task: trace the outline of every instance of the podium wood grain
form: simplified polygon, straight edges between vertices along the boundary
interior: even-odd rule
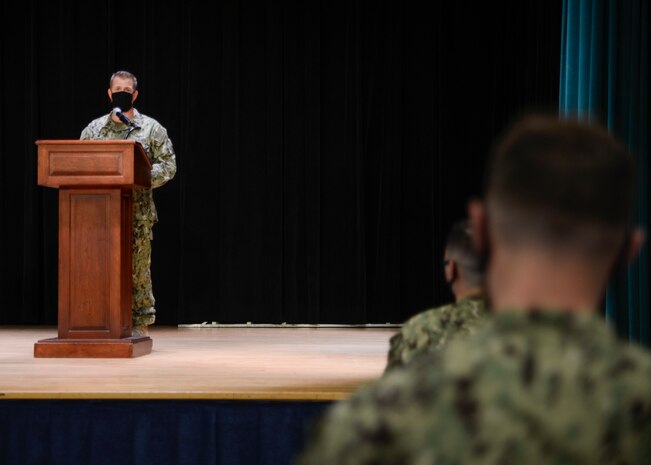
[[[58,338],[36,342],[34,349],[34,357],[135,357],[150,353],[152,344],[149,338],[131,339],[132,285],[132,189],[149,187],[151,166],[141,146],[133,141],[94,141],[60,140],[56,141],[38,141],[38,185],[59,189],[59,227]]]

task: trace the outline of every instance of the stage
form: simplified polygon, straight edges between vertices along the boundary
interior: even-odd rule
[[[316,418],[334,401],[344,398],[361,385],[380,376],[385,365],[389,338],[397,329],[321,328],[183,328],[154,326],[150,332],[153,342],[152,354],[132,359],[50,359],[32,357],[35,341],[56,336],[56,327],[0,327],[0,464],[69,464],[155,463],[159,465],[182,463],[203,464],[291,464]]]
[[[153,326],[150,332],[153,343],[152,354],[132,359],[46,359],[33,357],[33,345],[38,340],[56,336],[56,328],[0,328],[0,397],[7,399],[227,399],[254,400],[341,400],[362,384],[379,376],[385,366],[389,339],[396,329],[320,328],[182,328]]]

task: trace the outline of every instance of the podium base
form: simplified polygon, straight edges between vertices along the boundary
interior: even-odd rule
[[[45,339],[38,341],[34,346],[34,358],[133,358],[145,355],[151,353],[153,342],[149,336],[144,337],[133,337],[118,339],[61,339],[57,338]]]

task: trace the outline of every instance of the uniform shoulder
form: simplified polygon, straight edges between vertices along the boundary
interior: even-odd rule
[[[157,119],[154,118],[141,112],[138,112],[138,117],[149,124],[160,125],[160,124]]]
[[[137,121],[141,126],[145,126],[151,128],[152,130],[159,131],[159,130],[166,131],[165,127],[156,119],[140,112],[137,112]]]
[[[425,324],[429,324],[438,320],[448,318],[451,313],[454,312],[454,304],[448,304],[425,310],[411,317],[403,324],[402,329],[405,331],[421,327]]]
[[[455,305],[456,307],[462,309],[469,309],[481,312],[485,311],[487,306],[486,299],[483,297],[469,297],[463,299]]]
[[[486,309],[485,301],[482,299],[464,299],[459,302],[447,304],[436,308],[426,310],[414,316],[404,323],[400,333],[407,334],[424,329],[429,331],[447,327],[452,323],[459,327],[483,316]]]
[[[651,389],[651,351],[634,343],[626,341],[619,341],[619,350],[613,350],[609,353],[610,357],[608,361],[608,371],[612,376],[620,378],[626,382],[645,383],[647,389]]]
[[[141,113],[137,113],[136,123],[143,128],[144,131],[151,137],[159,143],[163,143],[163,142],[168,140],[169,138],[167,130],[158,120],[150,116]]]
[[[104,126],[107,122],[109,117],[109,114],[105,114],[92,120],[89,124],[88,122],[87,128],[96,128]]]
[[[578,315],[536,311],[532,312],[510,312],[506,314],[499,314],[487,319],[475,332],[472,338],[453,341],[448,347],[444,364],[451,367],[474,366],[478,363],[487,366],[517,366],[522,379],[529,377],[533,380],[544,371],[546,376],[553,372],[564,378],[583,383],[589,378],[604,385],[641,384],[651,389],[651,352],[637,344],[622,340],[606,325],[602,318],[595,315]],[[580,381],[578,373],[584,376]]]
[[[93,139],[102,138],[100,133],[104,127],[108,124],[109,118],[109,114],[104,115],[94,119],[83,129],[80,138],[83,139]]]

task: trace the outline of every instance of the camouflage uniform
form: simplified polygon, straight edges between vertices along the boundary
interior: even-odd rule
[[[457,335],[464,335],[474,332],[482,321],[485,314],[485,302],[483,298],[469,297],[455,303],[428,310],[414,316],[404,323],[400,331],[391,338],[386,371],[408,363],[417,355],[423,352],[431,352],[439,350],[453,337]]]
[[[133,328],[144,327],[155,322],[155,300],[153,295],[150,268],[151,254],[152,227],[158,220],[151,189],[134,189],[133,194],[133,252],[132,256],[133,266]],[[165,128],[154,119],[140,113],[135,108],[133,122],[140,127],[130,134],[129,139],[137,141],[142,145],[152,165],[151,178],[151,188],[158,188],[174,177],[176,170],[176,162],[174,150]],[[128,129],[126,125],[114,122],[109,114],[93,120],[82,132],[80,140],[124,139]]]
[[[402,368],[392,370],[378,381],[362,388],[349,399],[338,403],[328,410],[297,461],[298,465],[395,464],[438,465],[443,464],[523,464],[648,464],[651,460],[651,353],[618,340],[597,315],[521,311],[501,313],[487,320],[473,337],[453,340],[443,351],[423,355]]]

